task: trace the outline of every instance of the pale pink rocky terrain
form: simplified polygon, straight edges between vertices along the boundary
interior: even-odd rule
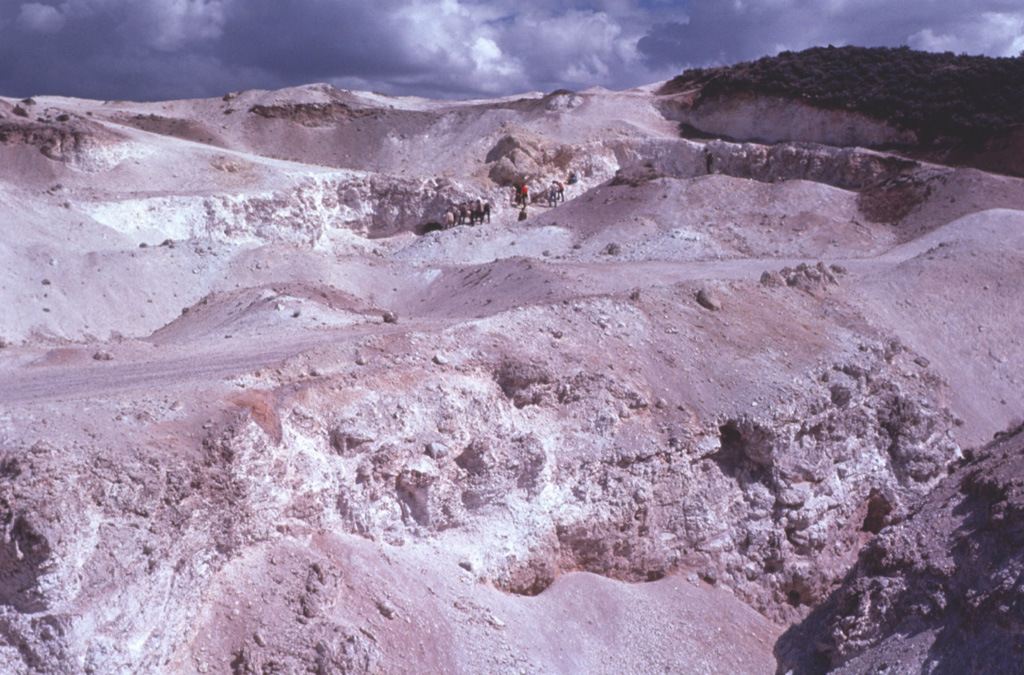
[[[561,673],[1012,672],[1022,621],[1018,435],[986,449],[994,435],[1020,425],[1024,408],[1024,180],[975,170],[928,164],[870,149],[902,138],[882,120],[839,116],[768,98],[691,111],[684,94],[596,89],[460,102],[390,97],[315,85],[279,91],[244,91],[215,99],[140,103],[45,97],[0,102],[0,673],[143,673]],[[520,222],[511,184],[528,178],[534,194],[574,171],[581,177],[555,208],[537,200]],[[433,231],[450,203],[479,199],[492,204],[491,222]],[[973,508],[991,536],[970,539],[956,518]],[[734,141],[681,139],[679,122],[691,124]]]

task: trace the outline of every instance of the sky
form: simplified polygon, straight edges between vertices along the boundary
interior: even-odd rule
[[[668,79],[691,67],[725,65],[814,46],[907,46],[919,50],[1016,57],[1024,51],[1024,0],[527,0],[504,2],[485,0],[0,0],[0,95],[19,98],[34,95],[61,95],[95,99],[155,100],[212,97],[249,88],[272,89],[323,82],[342,88],[438,98],[466,99],[595,86],[623,89]]]

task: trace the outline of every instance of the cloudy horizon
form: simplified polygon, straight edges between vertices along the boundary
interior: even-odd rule
[[[1024,0],[906,0],[899,4],[884,0],[651,0],[521,1],[513,6],[491,0],[379,0],[374,3],[334,0],[12,0],[0,7],[0,96],[58,95],[97,99],[151,100],[212,97],[247,88],[273,89],[325,81],[340,88],[439,98],[472,98],[600,86],[619,90],[667,79],[689,68],[725,65],[814,46],[907,46],[919,50],[1017,57],[1024,49]]]

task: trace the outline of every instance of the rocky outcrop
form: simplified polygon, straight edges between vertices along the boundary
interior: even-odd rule
[[[139,151],[121,135],[98,124],[77,119],[72,120],[66,114],[54,119],[42,118],[30,121],[12,120],[0,122],[0,146],[28,146],[37,148],[42,155],[48,159],[66,164],[74,169],[92,172],[107,171]]]
[[[953,422],[920,381],[899,375],[913,356],[896,343],[865,343],[863,351],[821,367],[796,397],[773,397],[761,408],[703,423],[688,410],[654,397],[650,382],[627,369],[591,369],[570,349],[541,359],[524,345],[501,344],[498,359],[461,352],[455,335],[451,344],[419,354],[376,349],[370,337],[362,349],[373,357],[331,365],[310,380],[288,370],[248,380],[247,391],[206,416],[210,420],[174,442],[174,449],[139,437],[131,455],[110,459],[103,440],[76,443],[71,455],[59,449],[9,447],[0,472],[0,523],[4,531],[0,634],[21,665],[12,672],[71,673],[83,662],[98,672],[118,672],[164,661],[188,641],[223,632],[231,620],[198,615],[212,576],[234,578],[227,566],[262,563],[263,548],[316,533],[350,534],[387,546],[443,548],[475,578],[515,594],[535,595],[568,572],[584,570],[627,581],[649,581],[679,572],[728,589],[777,621],[797,619],[826,598],[870,535],[905,518],[910,504],[942,478],[960,451],[949,434]],[[309,629],[293,647],[281,646],[276,658],[308,663],[322,641],[324,658],[373,666],[377,651],[335,609],[343,583],[324,567],[278,598],[289,616],[301,617]],[[246,637],[235,656],[241,668],[256,669],[264,657]],[[143,636],[159,630],[161,638],[130,652],[124,636]],[[211,621],[221,627],[192,638],[191,625]],[[599,338],[577,329],[577,346]],[[529,325],[550,325],[539,315]]]
[[[139,236],[142,241],[158,236],[175,239],[212,238],[223,241],[286,242],[299,245],[317,245],[332,231],[347,230],[368,238],[383,237],[410,231],[426,220],[439,218],[450,204],[476,199],[479,195],[448,179],[420,180],[350,172],[322,172],[317,174],[297,176],[294,184],[279,190],[257,193],[164,196],[82,204],[81,208],[99,223],[126,234]]]
[[[763,611],[779,619],[800,616],[825,596],[870,532],[906,516],[906,503],[931,487],[959,451],[947,432],[953,423],[945,413],[922,406],[917,397],[895,382],[886,359],[907,358],[896,348],[824,370],[806,397],[766,411],[763,415],[728,418],[711,428],[688,425],[656,408],[641,381],[508,359],[495,366],[490,388],[476,376],[421,374],[418,385],[397,397],[386,384],[355,384],[342,407],[323,399],[337,417],[326,426],[310,413],[286,420],[284,454],[299,457],[318,447],[337,512],[320,497],[296,495],[319,526],[339,518],[347,531],[397,544],[443,536],[447,530],[503,519],[503,511],[532,525],[519,533],[516,548],[475,562],[477,572],[511,592],[535,594],[566,570],[581,569],[632,581],[656,579],[678,569],[695,568],[708,579],[727,585]],[[261,460],[255,436],[235,446],[245,484],[262,485],[270,465]],[[530,429],[553,424],[555,418],[581,420],[561,429],[559,450]],[[429,451],[441,444],[451,453]]]
[[[558,176],[564,179],[565,172],[587,154],[587,148],[560,145],[552,146],[541,139],[523,134],[504,135],[489,151],[483,160],[490,166],[487,177],[500,186],[521,185],[531,181],[544,180],[552,176]],[[590,173],[589,167],[579,167]]]
[[[1018,427],[955,468],[929,495],[909,505],[912,515],[906,521],[883,527],[861,552],[857,563],[837,590],[803,622],[785,634],[776,647],[780,673],[850,673],[879,672],[888,664],[899,662],[901,672],[1018,673],[1024,653],[1020,628],[1024,621],[1024,490],[1020,489],[1024,466],[1024,427]]]
[[[914,179],[917,184],[928,180],[911,178],[926,169],[918,162],[893,155],[856,148],[840,148],[804,142],[775,144],[741,143],[717,140],[705,142],[656,140],[652,141],[613,140],[578,146],[547,147],[537,140],[512,135],[503,137],[488,153],[489,177],[494,183],[504,186],[533,182],[543,184],[552,179],[563,180],[569,167],[594,181],[611,180],[613,185],[637,185],[661,177],[689,178],[717,174],[771,183],[793,180],[806,180],[849,190],[874,189],[864,202],[871,219],[888,222],[907,214],[924,196],[896,213],[879,205],[879,194],[891,195],[895,186]]]
[[[375,119],[384,115],[384,110],[369,108],[354,108],[345,103],[333,102],[325,103],[295,103],[272,105],[256,104],[247,109],[249,113],[267,119],[280,119],[310,127],[319,127],[332,126],[348,121],[366,118]]]
[[[749,178],[764,182],[775,182],[787,180],[808,180],[851,190],[856,190],[914,170],[919,166],[915,162],[894,156],[858,149],[845,149],[807,143],[782,143],[774,145],[738,144],[717,141],[708,143],[703,152],[706,173],[719,173],[741,178]]]
[[[899,175],[895,174],[881,177],[863,190],[858,196],[858,206],[867,219],[875,222],[894,223],[901,221],[921,206],[941,184],[945,183],[950,173],[948,170],[932,169]]]
[[[839,265],[826,266],[822,261],[813,266],[806,263],[801,263],[794,268],[786,267],[777,272],[764,271],[759,282],[764,286],[771,287],[788,286],[802,290],[812,295],[816,295],[827,291],[829,286],[834,286],[839,284],[837,276],[845,272],[844,268]]]
[[[549,112],[559,112],[571,110],[583,104],[585,99],[571,90],[560,89],[544,96],[542,100],[544,109]]]
[[[762,143],[799,142],[818,143],[838,147],[876,147],[888,145],[916,145],[918,141],[914,132],[896,128],[884,121],[857,112],[811,106],[796,100],[769,96],[735,94],[710,98],[701,98],[695,104],[691,96],[674,96],[661,99],[659,105],[666,117],[679,121],[683,128],[684,135],[709,136],[739,141],[750,141]]]

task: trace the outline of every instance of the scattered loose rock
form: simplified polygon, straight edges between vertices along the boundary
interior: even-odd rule
[[[696,295],[696,300],[698,304],[706,309],[713,311],[719,311],[723,308],[721,302],[716,293],[706,288],[700,288]]]
[[[398,613],[396,608],[387,599],[379,599],[376,603],[377,608],[381,615],[388,619],[395,619]]]
[[[448,456],[450,451],[449,451],[448,447],[441,443],[437,442],[431,442],[427,444],[425,452],[429,456],[434,459],[441,459]]]

